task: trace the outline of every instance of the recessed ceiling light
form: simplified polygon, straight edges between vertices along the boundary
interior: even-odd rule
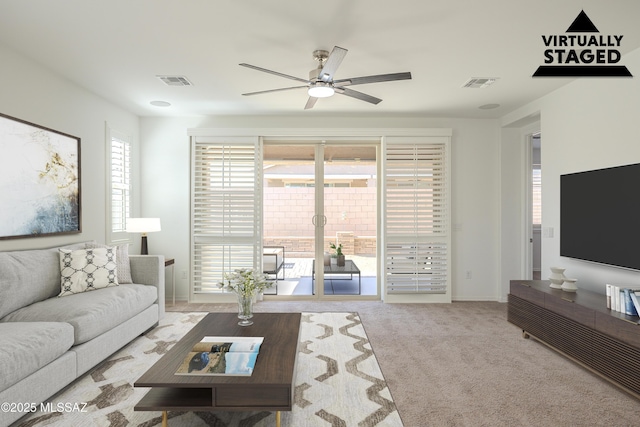
[[[485,110],[494,109],[500,107],[500,104],[487,104],[480,106],[477,108]]]
[[[157,101],[151,101],[150,104],[154,106],[161,107],[168,107],[172,105],[169,102],[156,100]]]

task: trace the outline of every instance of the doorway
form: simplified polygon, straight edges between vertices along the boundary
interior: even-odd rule
[[[352,141],[265,141],[263,148],[263,269],[269,274],[275,286],[264,294],[285,298],[297,296],[327,298],[380,298],[380,287],[377,279],[378,203],[378,144],[374,142]],[[336,254],[337,248],[345,256],[345,264],[340,264]]]

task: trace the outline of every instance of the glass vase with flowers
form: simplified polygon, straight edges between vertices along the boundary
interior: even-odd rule
[[[257,295],[273,285],[269,280],[267,275],[253,269],[245,268],[241,268],[224,274],[224,280],[218,283],[218,287],[225,290],[236,294],[238,301],[238,316],[240,320],[239,326],[249,326],[253,324],[253,304]]]

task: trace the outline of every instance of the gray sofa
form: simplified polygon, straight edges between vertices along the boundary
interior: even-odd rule
[[[0,403],[41,403],[154,325],[164,316],[164,258],[160,256],[128,256],[132,282],[61,297],[61,274],[59,248],[5,252],[0,253]],[[25,415],[16,405],[16,412],[0,410],[0,426],[6,426]],[[65,247],[73,250],[86,247],[86,242]],[[121,259],[117,268],[124,266]]]

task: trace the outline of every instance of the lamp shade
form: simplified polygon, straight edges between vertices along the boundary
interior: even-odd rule
[[[160,218],[128,218],[126,224],[126,231],[130,233],[145,233],[161,231],[161,227]]]

